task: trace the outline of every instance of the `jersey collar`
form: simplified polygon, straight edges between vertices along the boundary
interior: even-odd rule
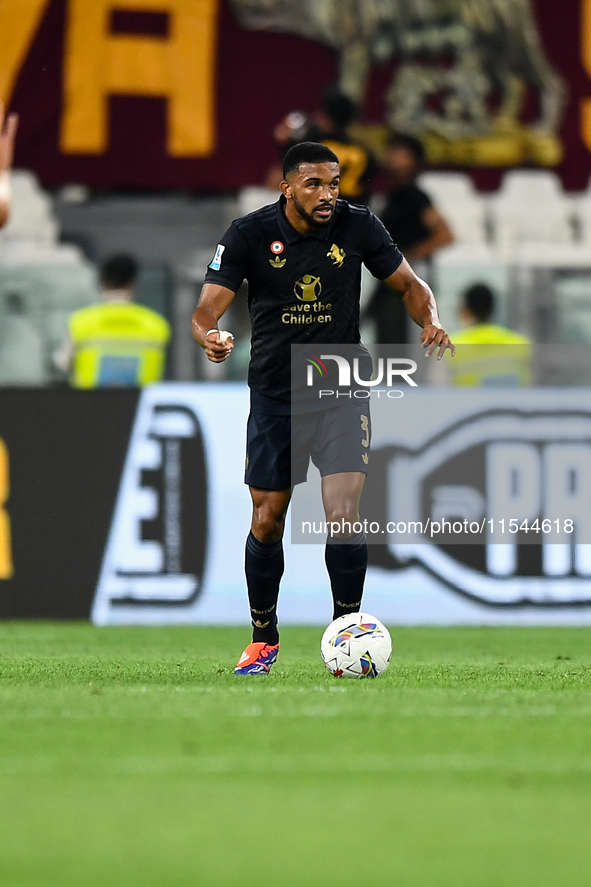
[[[339,201],[338,200],[333,218],[328,226],[321,226],[315,232],[305,235],[300,233],[290,225],[285,216],[284,209],[286,202],[286,197],[282,194],[276,204],[276,211],[277,219],[282,236],[285,241],[289,243],[293,243],[300,240],[313,239],[322,240],[326,241],[330,239],[335,220],[340,211]]]

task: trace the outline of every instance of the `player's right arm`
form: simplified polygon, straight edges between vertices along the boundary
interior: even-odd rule
[[[207,283],[203,286],[197,307],[192,317],[192,333],[194,338],[204,349],[209,360],[216,363],[225,361],[233,349],[233,341],[229,339],[222,343],[219,336],[218,327],[219,320],[226,310],[235,296],[235,292],[228,288],[217,284]]]
[[[4,111],[4,105],[0,101],[0,228],[7,222],[10,212],[11,199],[10,176],[10,170],[12,166],[15,140],[19,117],[15,114],[10,114],[5,120]]]
[[[240,231],[238,223],[234,222],[226,232],[217,246],[214,257],[208,266],[198,305],[192,317],[192,332],[195,339],[204,349],[209,360],[218,363],[227,359],[233,347],[232,339],[220,342],[218,322],[234,298],[243,281],[248,275],[250,250],[244,234]]]

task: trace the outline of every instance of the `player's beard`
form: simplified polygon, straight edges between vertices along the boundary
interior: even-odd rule
[[[299,201],[295,193],[293,195],[293,201],[294,207],[303,220],[313,227],[320,227],[325,224],[326,224],[332,220],[334,212],[334,207],[330,204],[333,211],[330,216],[326,219],[319,220],[311,214],[307,212]]]

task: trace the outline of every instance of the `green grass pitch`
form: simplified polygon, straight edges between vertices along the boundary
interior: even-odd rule
[[[318,652],[321,629],[284,628],[280,659],[268,678],[234,678],[232,668],[247,639],[246,628],[96,628],[83,624],[4,623],[0,625],[0,887],[308,887],[375,885],[402,887],[588,887],[591,881],[591,629],[398,628],[392,631],[394,651],[390,669],[376,681],[339,681],[324,671]]]

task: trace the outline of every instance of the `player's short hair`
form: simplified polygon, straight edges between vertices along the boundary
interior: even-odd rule
[[[139,269],[138,264],[134,257],[128,254],[114,254],[106,259],[101,265],[100,274],[100,282],[104,289],[124,289],[133,286],[137,278]]]
[[[489,286],[483,283],[476,283],[469,287],[465,292],[463,298],[463,303],[465,307],[475,318],[480,323],[485,323],[492,317],[495,305],[495,298],[493,293]]]
[[[425,150],[421,141],[416,137],[406,133],[393,132],[388,140],[388,147],[397,147],[406,149],[413,157],[418,165],[422,166],[425,161]]]
[[[292,172],[297,171],[302,163],[339,163],[339,158],[332,150],[325,145],[317,142],[305,141],[295,145],[288,150],[284,158],[282,171],[285,180],[288,174]]]

